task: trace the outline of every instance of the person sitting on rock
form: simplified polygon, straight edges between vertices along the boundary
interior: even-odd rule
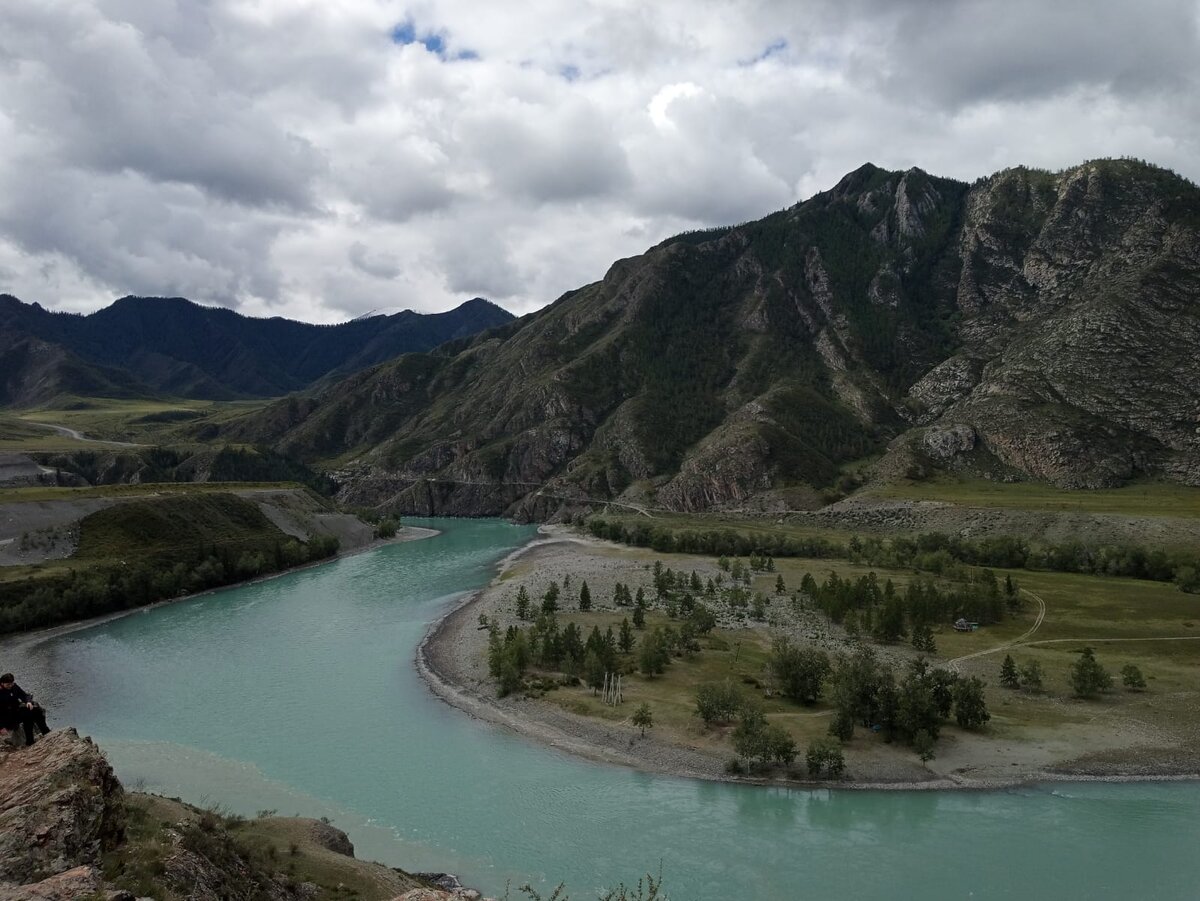
[[[0,678],[0,732],[11,729],[15,730],[19,724],[23,727],[27,745],[32,745],[35,739],[34,730],[35,725],[43,736],[50,731],[46,721],[44,709],[34,701],[33,697],[21,689],[15,682],[13,673],[4,673]]]

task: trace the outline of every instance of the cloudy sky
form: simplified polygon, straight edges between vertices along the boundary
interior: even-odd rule
[[[809,196],[865,161],[968,179],[1017,163],[1059,168],[1096,156],[1135,154],[1200,181],[1200,0],[739,0],[527,0],[519,5],[480,0],[3,0],[0,4],[0,290],[56,309],[91,310],[127,293],[178,295],[251,313],[333,322],[375,309],[443,310],[479,294],[522,314],[603,275],[609,264],[681,230],[755,218]]]

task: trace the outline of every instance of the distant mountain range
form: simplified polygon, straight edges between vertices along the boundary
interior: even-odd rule
[[[928,175],[863,166],[814,198],[753,223],[679,236],[612,266],[603,280],[574,291],[539,312],[479,336],[400,358],[284,401],[227,427],[228,438],[269,443],[284,453],[338,467],[344,499],[424,513],[548,515],[565,498],[621,498],[680,510],[780,508],[813,503],[818,491],[851,478],[850,462],[878,479],[950,470],[1003,479],[1038,478],[1066,487],[1111,486],[1145,474],[1200,485],[1200,188],[1166,170],[1129,160],[1094,161],[1057,173],[1016,167],[969,184]]]
[[[216,400],[273,397],[309,387],[322,378],[347,375],[410,351],[428,351],[440,344],[510,322],[515,317],[496,305],[477,297],[444,314],[421,314],[410,311],[362,318],[336,325],[317,325],[280,318],[254,319],[228,309],[205,307],[181,298],[125,297],[90,315],[59,313],[0,294],[0,405],[27,406],[44,403],[61,394],[115,397],[159,395]]]

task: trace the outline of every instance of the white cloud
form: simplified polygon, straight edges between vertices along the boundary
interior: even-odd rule
[[[91,309],[125,293],[179,294],[256,313],[329,321],[376,309],[444,309],[479,293],[524,313],[602,275],[609,264],[680,230],[758,217],[826,187],[866,160],[968,179],[1020,162],[1057,168],[1100,155],[1137,154],[1200,179],[1200,44],[1193,0],[1087,0],[988,2],[984,0],[753,0],[732,4],[711,0],[531,0],[520,7],[469,0],[41,0],[0,5],[0,290],[60,308]]]

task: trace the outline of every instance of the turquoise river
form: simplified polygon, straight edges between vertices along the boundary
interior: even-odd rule
[[[653,776],[567,757],[476,721],[434,699],[414,670],[414,650],[431,623],[467,590],[486,584],[498,560],[531,538],[534,529],[493,521],[412,521],[444,530],[435,538],[389,546],[263,582],[174,603],[39,643],[10,642],[0,659],[47,702],[55,724],[73,723],[103,744],[125,784],[253,815],[259,809],[330,818],[353,838],[360,853],[407,869],[455,871],[467,883],[498,894],[527,880],[545,886],[565,879],[576,899],[660,867],[671,899],[1200,899],[1200,784],[1066,784],[981,793],[806,791],[735,786]]]

